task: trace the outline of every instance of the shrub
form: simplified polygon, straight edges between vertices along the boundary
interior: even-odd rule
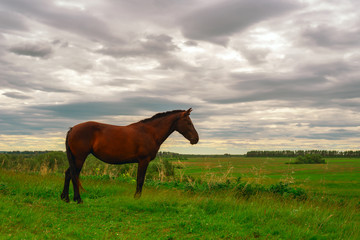
[[[241,182],[240,184],[239,182],[236,188],[235,196],[238,198],[242,197],[246,199],[247,199],[251,196],[255,195],[261,192],[266,192],[266,190],[264,186],[259,184],[253,184],[246,182]]]
[[[270,185],[269,190],[272,193],[281,195],[285,197],[291,196],[290,197],[303,200],[307,199],[307,195],[304,189],[300,188],[294,188],[288,185],[290,184],[287,183],[280,182],[272,185]]]
[[[161,159],[158,161],[156,161],[150,164],[148,168],[146,176],[147,178],[158,179],[162,181],[165,180],[170,177],[174,177],[175,175],[175,168],[174,166],[169,160],[165,159]]]
[[[295,162],[286,163],[289,164],[326,164],[326,162],[324,158],[321,155],[317,154],[308,154],[304,156],[298,156]]]

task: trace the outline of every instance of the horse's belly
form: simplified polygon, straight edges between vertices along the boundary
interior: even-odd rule
[[[118,165],[130,163],[138,163],[138,160],[133,158],[124,158],[120,160],[121,159],[114,159],[109,158],[105,159],[100,159],[104,162],[110,164],[116,164]]]
[[[113,154],[109,154],[99,153],[94,152],[93,155],[97,158],[106,163],[113,164],[121,164],[130,163],[134,163],[138,162],[138,158],[135,156],[128,156],[119,154],[117,155]]]

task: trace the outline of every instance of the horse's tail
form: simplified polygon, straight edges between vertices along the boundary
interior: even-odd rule
[[[76,167],[75,162],[75,157],[72,152],[69,146],[69,142],[68,141],[69,135],[72,129],[71,127],[68,132],[67,132],[65,144],[66,148],[66,152],[69,164],[71,176],[74,176],[76,181],[78,185],[81,190],[85,191],[85,189],[83,188],[78,176]]]

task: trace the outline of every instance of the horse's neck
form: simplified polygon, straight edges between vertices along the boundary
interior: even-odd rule
[[[178,117],[177,114],[173,114],[168,116],[156,119],[148,123],[155,131],[154,135],[153,135],[156,141],[159,145],[160,146],[169,136],[169,135],[173,133],[175,129],[174,123]]]

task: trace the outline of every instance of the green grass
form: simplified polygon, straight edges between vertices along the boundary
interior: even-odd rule
[[[83,177],[83,185],[87,191],[81,194],[85,204],[66,203],[60,200],[59,196],[62,189],[63,177],[58,174],[51,174],[43,175],[10,171],[2,169],[0,173],[0,239],[159,239],[359,239],[360,235],[359,228],[360,221],[359,206],[356,201],[347,201],[335,205],[313,200],[301,201],[278,197],[274,195],[264,194],[255,195],[248,198],[235,198],[233,191],[222,191],[206,193],[188,192],[171,188],[145,186],[142,198],[138,200],[133,199],[135,184],[112,179],[92,179],[88,177]]]
[[[291,182],[295,185],[306,189],[313,192],[332,195],[335,193],[336,197],[346,197],[359,198],[360,194],[360,159],[346,158],[326,158],[327,164],[284,164],[295,160],[290,158],[256,158],[238,157],[216,158],[208,158],[196,157],[182,162],[183,168],[178,171],[183,171],[183,174],[201,178],[211,175],[215,175],[219,177],[224,176],[224,173],[229,173],[226,177],[240,177],[247,181],[265,184],[272,184],[279,181]]]
[[[134,176],[136,165],[113,166],[104,164],[92,157],[87,160],[82,173],[82,184],[87,191],[82,193],[84,204],[66,203],[60,200],[64,179],[63,171],[68,167],[63,153],[57,152],[37,155],[0,156],[0,239],[360,239],[360,159],[326,159],[327,164],[284,164],[292,159],[287,158],[195,157],[180,161],[172,160],[173,164],[177,166],[175,176],[164,177],[156,171],[161,164],[159,160],[155,161],[149,171],[141,199],[134,200],[135,183]],[[294,199],[290,193],[298,190],[300,194],[304,190],[307,197]],[[283,189],[288,192],[279,194]]]

